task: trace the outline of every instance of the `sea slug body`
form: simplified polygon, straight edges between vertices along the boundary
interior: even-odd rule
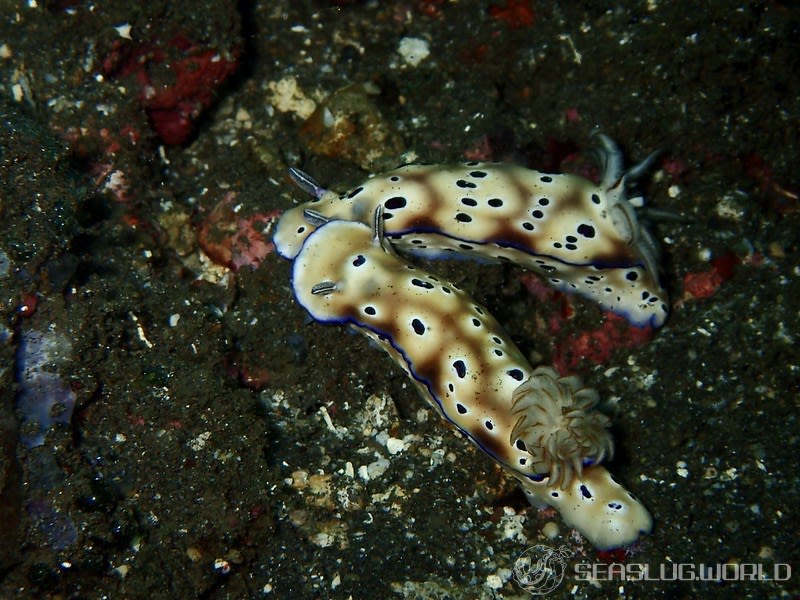
[[[315,227],[331,218],[369,223],[377,206],[383,206],[385,236],[400,251],[429,257],[467,255],[493,261],[512,261],[541,275],[548,283],[564,291],[580,293],[639,326],[661,327],[668,313],[667,295],[659,283],[656,265],[657,253],[654,240],[638,221],[634,208],[635,199],[626,197],[627,183],[643,171],[649,160],[625,173],[622,169],[620,152],[609,138],[602,135],[603,177],[599,185],[576,175],[544,173],[509,164],[473,162],[455,166],[409,165],[371,178],[350,191],[340,194],[324,190],[299,170],[292,170],[294,178],[316,198],[283,213],[273,237],[279,254],[292,260]]]
[[[455,285],[402,260],[383,236],[382,203],[377,204],[372,227],[356,220],[315,221],[316,228],[306,236],[292,267],[292,286],[297,300],[317,322],[348,324],[377,343],[401,366],[425,398],[440,415],[517,478],[533,504],[554,506],[566,521],[599,548],[614,548],[632,543],[651,529],[651,517],[639,501],[613,480],[607,470],[599,464],[614,451],[606,417],[594,409],[598,395],[574,377],[560,377],[551,367],[532,367],[490,313]]]

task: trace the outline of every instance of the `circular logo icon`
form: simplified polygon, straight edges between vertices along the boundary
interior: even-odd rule
[[[521,554],[515,562],[513,569],[513,575],[520,587],[532,595],[545,595],[556,589],[563,580],[568,560],[574,553],[566,546],[555,549],[545,545],[535,545]]]

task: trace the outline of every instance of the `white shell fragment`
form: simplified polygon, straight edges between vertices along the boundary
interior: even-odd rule
[[[397,51],[405,63],[412,67],[418,66],[423,60],[429,56],[430,52],[428,42],[424,39],[412,37],[405,37],[400,40]]]

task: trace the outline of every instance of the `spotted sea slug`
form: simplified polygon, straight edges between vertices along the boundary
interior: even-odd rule
[[[634,207],[642,198],[627,198],[627,184],[641,174],[650,163],[650,158],[627,172],[623,172],[620,152],[609,138],[600,135],[603,172],[599,185],[577,175],[544,173],[509,164],[473,162],[455,166],[409,165],[371,178],[350,191],[340,194],[322,189],[300,170],[292,170],[293,178],[316,198],[283,213],[273,238],[280,255],[293,260],[309,233],[328,219],[356,220],[368,224],[378,204],[383,207],[385,235],[398,250],[430,257],[459,254],[495,261],[512,261],[534,271],[560,290],[580,293],[639,326],[662,326],[667,316],[667,295],[660,285],[656,266],[657,252],[653,238],[639,222]]]
[[[550,367],[532,367],[490,313],[457,286],[404,261],[384,239],[380,204],[372,227],[357,221],[333,220],[320,224],[305,240],[292,266],[292,287],[297,300],[317,322],[348,324],[377,343],[401,366],[425,398],[440,415],[518,479],[531,503],[556,507],[567,524],[576,528],[600,549],[615,548],[632,543],[651,529],[651,517],[640,501],[613,480],[607,470],[598,463],[612,454],[613,446],[608,430],[608,418],[594,409],[598,401],[597,392],[583,386],[578,377],[561,377]]]

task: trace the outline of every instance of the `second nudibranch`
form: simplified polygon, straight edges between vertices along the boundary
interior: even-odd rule
[[[379,206],[373,227],[354,221],[335,220],[319,225],[305,240],[293,263],[292,284],[296,299],[316,321],[350,325],[376,342],[402,367],[426,399],[439,414],[517,478],[533,504],[555,506],[567,524],[576,528],[601,550],[631,544],[651,529],[651,517],[640,501],[613,480],[607,470],[598,463],[613,452],[607,417],[594,409],[599,399],[595,391],[583,386],[577,377],[560,377],[551,367],[532,368],[496,320],[457,286],[403,261],[383,237]]]
[[[627,185],[650,161],[623,173],[620,152],[609,138],[602,136],[603,175],[599,185],[577,175],[545,173],[509,164],[472,162],[461,165],[409,165],[371,178],[350,191],[340,194],[322,189],[303,173],[292,169],[293,177],[316,198],[283,213],[274,236],[277,251],[286,258],[293,259],[314,227],[330,219],[355,220],[368,224],[377,206],[382,206],[385,232],[392,245],[403,251],[425,256],[470,255],[490,261],[512,261],[541,275],[546,282],[564,291],[580,293],[639,326],[660,327],[668,316],[667,292],[660,286],[656,264],[657,252],[653,238],[637,219],[633,201],[627,197]]]

